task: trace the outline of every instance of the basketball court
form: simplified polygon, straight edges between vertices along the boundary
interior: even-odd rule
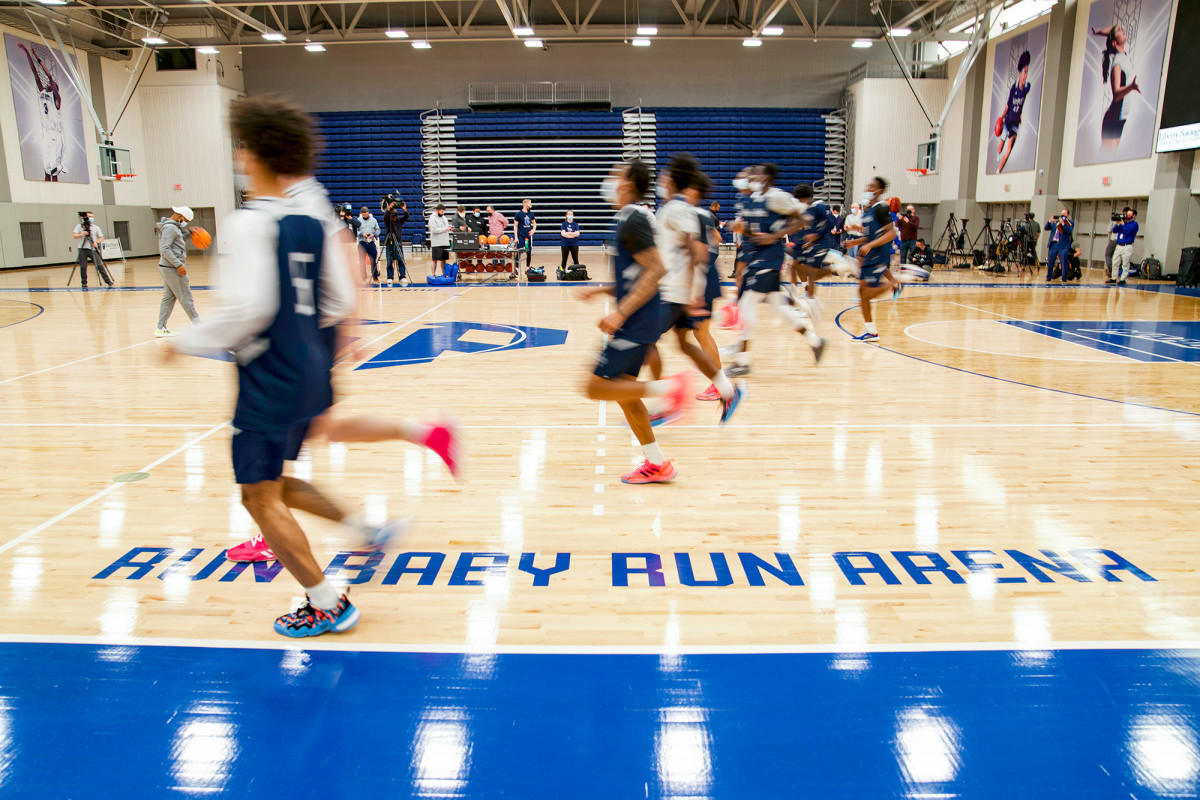
[[[182,357],[167,365],[153,331],[160,290],[153,260],[131,260],[115,290],[63,290],[66,268],[0,274],[0,338],[12,357],[1,366],[5,518],[0,544],[1,736],[22,750],[3,772],[0,795],[30,797],[292,796],[297,797],[1184,797],[1200,786],[1196,680],[1200,670],[1194,505],[1200,293],[1157,284],[1107,288],[1095,270],[1078,287],[944,269],[876,308],[880,343],[853,342],[863,324],[850,283],[823,285],[828,350],[819,368],[798,336],[768,317],[757,337],[749,398],[725,427],[714,404],[699,403],[657,437],[680,471],[672,485],[625,486],[619,480],[640,455],[616,407],[584,400],[580,389],[600,347],[604,304],[576,301],[573,287],[554,284],[364,290],[354,335],[362,358],[337,368],[338,411],[422,418],[450,410],[465,426],[470,454],[465,482],[454,483],[436,456],[408,445],[311,445],[295,472],[363,509],[371,521],[412,514],[412,532],[386,554],[357,553],[350,532],[312,517],[301,520],[330,579],[347,585],[364,618],[351,632],[295,643],[275,635],[270,622],[300,600],[300,587],[276,564],[229,563],[223,551],[253,534],[228,459],[234,368],[221,360]],[[188,262],[200,316],[215,306],[212,258]],[[684,357],[666,344],[666,372],[684,369]]]

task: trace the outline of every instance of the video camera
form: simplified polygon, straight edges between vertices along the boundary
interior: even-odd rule
[[[391,204],[402,204],[403,200],[398,190],[394,190],[393,192],[383,195],[380,202],[381,208],[386,209]]]
[[[1123,213],[1113,212],[1110,215],[1110,220],[1113,222],[1122,222],[1125,218]]]
[[[91,222],[87,211],[81,211],[76,213],[78,213],[80,221],[79,223],[82,229],[86,233],[91,233]]]

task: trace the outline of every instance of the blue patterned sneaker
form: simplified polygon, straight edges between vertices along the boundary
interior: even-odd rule
[[[853,338],[857,340],[867,342],[875,342],[879,340],[879,334],[875,332],[866,332],[861,335]]]
[[[274,628],[277,633],[292,638],[299,638],[315,636],[330,632],[345,632],[354,627],[359,619],[359,612],[343,593],[336,608],[328,611],[316,608],[308,601],[294,612],[281,616],[275,621]]]
[[[727,400],[721,398],[720,403],[721,410],[720,423],[724,424],[730,419],[740,403],[745,397],[747,383],[743,380],[734,381],[734,393],[732,397]]]

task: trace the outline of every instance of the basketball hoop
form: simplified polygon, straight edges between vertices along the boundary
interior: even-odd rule
[[[925,177],[929,174],[930,170],[923,168],[906,168],[906,174],[911,185],[919,185],[920,179]]]
[[[128,173],[117,173],[111,176],[100,175],[100,179],[103,180],[117,182],[131,182],[135,180],[137,176],[136,174]]]

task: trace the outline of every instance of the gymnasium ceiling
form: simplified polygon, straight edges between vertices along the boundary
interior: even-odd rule
[[[229,46],[284,47],[313,43],[334,44],[370,42],[508,41],[521,39],[516,30],[527,26],[549,47],[567,43],[632,41],[640,25],[658,28],[652,39],[680,38],[693,40],[760,38],[792,41],[881,39],[885,28],[911,28],[905,42],[965,40],[970,36],[960,28],[983,12],[1017,2],[1013,0],[396,0],[295,0],[45,0],[22,2],[0,1],[0,22],[51,40],[50,23],[54,22],[66,43],[108,57],[124,59],[148,37],[162,37],[161,47]],[[265,41],[263,34],[284,34],[285,42]],[[407,39],[387,37],[388,30],[407,33]]]

